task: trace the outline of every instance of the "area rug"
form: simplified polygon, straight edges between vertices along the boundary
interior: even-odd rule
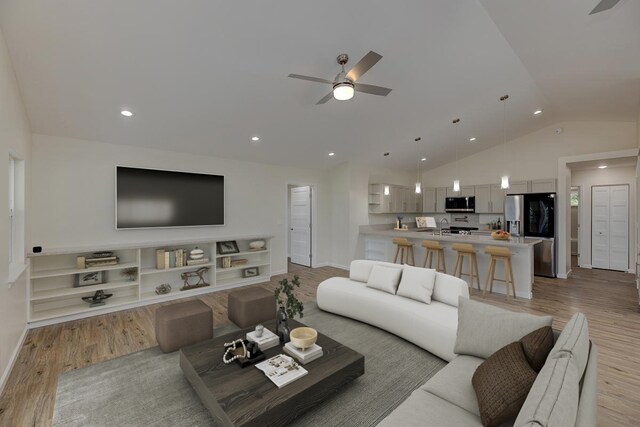
[[[212,426],[216,425],[183,375],[179,365],[179,352],[165,354],[156,347],[62,374],[59,378],[54,410],[53,426],[87,426],[98,427],[127,426],[131,427],[166,426]],[[349,319],[321,311],[314,305],[307,305],[302,322],[365,355],[365,374],[344,387],[341,391],[305,414],[293,423],[294,426],[374,426],[445,365],[444,361],[407,341],[374,327]],[[214,332],[215,336],[235,330],[227,327]]]

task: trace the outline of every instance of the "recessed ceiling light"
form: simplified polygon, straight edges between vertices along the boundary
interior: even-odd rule
[[[421,158],[421,161],[426,161],[427,159],[428,158],[425,157]]]
[[[534,115],[538,115],[542,114],[543,110],[541,109],[534,111],[533,115],[534,113]]]
[[[471,142],[477,141],[476,140],[477,138],[476,137],[472,137],[468,140]]]
[[[134,115],[133,114],[131,111],[127,110],[123,110],[119,113],[122,113],[120,114],[126,117],[130,117]]]
[[[328,156],[332,157],[333,156],[336,154],[334,152],[330,152],[329,154],[328,152]]]
[[[254,136],[250,139],[255,142],[255,141],[259,141],[261,139],[257,136]]]
[[[601,165],[597,167],[600,169],[604,169],[608,167],[607,165]]]

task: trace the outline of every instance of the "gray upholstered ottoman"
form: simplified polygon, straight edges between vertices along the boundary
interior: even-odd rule
[[[264,322],[275,319],[276,315],[276,305],[275,298],[273,293],[262,288],[250,288],[230,292],[228,296],[228,319],[243,329]]]
[[[161,349],[166,353],[175,351],[183,347],[188,346],[209,339],[213,338],[213,316],[212,309],[206,304],[199,300],[192,300],[161,307],[156,310],[156,338]]]

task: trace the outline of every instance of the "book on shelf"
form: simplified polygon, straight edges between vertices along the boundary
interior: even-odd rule
[[[117,265],[119,261],[119,258],[115,256],[111,257],[95,258],[85,258],[84,264],[86,268],[94,267],[105,266]]]
[[[261,351],[264,351],[271,348],[278,346],[280,342],[278,335],[265,328],[261,337],[257,337],[255,331],[250,332],[246,334],[246,339],[253,342],[257,343]]]
[[[304,365],[323,356],[324,354],[322,349],[319,345],[315,344],[313,346],[303,350],[296,347],[290,342],[287,342],[283,348],[283,351],[293,357],[299,362]]]
[[[168,269],[180,267],[184,267],[190,265],[188,257],[188,251],[182,247],[178,249],[168,249],[170,250],[160,249],[156,250],[156,269]]]
[[[231,267],[245,265],[248,263],[248,259],[234,259],[236,260],[231,260]]]
[[[186,263],[188,266],[205,264],[209,262],[209,259],[207,258],[200,258],[202,259],[191,260],[187,260]]]
[[[289,384],[306,375],[309,372],[303,368],[291,357],[283,354],[280,354],[255,365],[255,367],[264,372],[267,377],[279,388],[281,388]]]

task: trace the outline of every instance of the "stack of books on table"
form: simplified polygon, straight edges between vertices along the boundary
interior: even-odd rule
[[[316,344],[308,348],[303,350],[296,347],[290,342],[287,342],[283,348],[284,352],[295,358],[298,362],[304,365],[323,356],[323,352],[322,347]]]
[[[250,332],[246,334],[246,340],[257,343],[260,350],[264,351],[268,349],[279,345],[280,341],[278,335],[265,328],[261,337],[257,337],[255,331]]]

